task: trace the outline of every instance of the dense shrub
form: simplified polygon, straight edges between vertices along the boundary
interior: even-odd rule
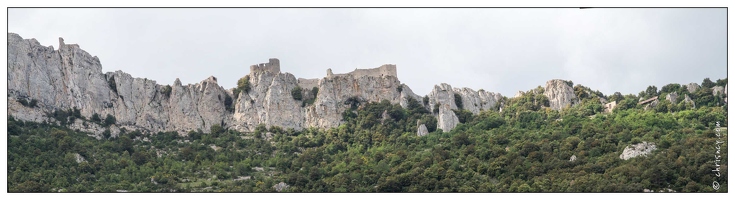
[[[301,101],[303,97],[302,94],[302,88],[298,86],[296,86],[291,90],[291,94],[294,100]]]
[[[454,100],[457,107],[457,108],[461,110],[464,109],[463,105],[462,96],[456,93],[454,95]]]
[[[116,123],[116,118],[113,116],[109,114],[107,114],[106,118],[104,120],[104,126],[107,127]]]
[[[163,97],[170,98],[171,93],[172,91],[172,87],[169,85],[167,85],[163,87],[161,93],[165,96]]]

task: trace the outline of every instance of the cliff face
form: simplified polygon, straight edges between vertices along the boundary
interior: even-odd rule
[[[468,88],[454,88],[444,83],[435,86],[426,103],[407,86],[398,80],[396,65],[385,65],[372,69],[360,69],[344,74],[333,74],[330,68],[325,77],[318,79],[298,79],[291,74],[281,72],[278,58],[250,67],[250,92],[242,92],[236,97],[232,97],[232,89],[227,90],[219,85],[215,77],[210,77],[196,84],[183,85],[178,79],[170,86],[160,85],[155,81],[142,78],[135,78],[121,71],[103,73],[99,59],[82,50],[77,44],[65,44],[61,37],[58,51],[51,46],[45,47],[34,39],[24,39],[13,33],[8,33],[8,114],[18,119],[37,122],[54,121],[48,114],[56,110],[80,109],[82,116],[89,118],[95,113],[104,118],[108,114],[118,119],[113,132],[120,127],[148,132],[171,131],[185,132],[200,129],[207,133],[213,124],[242,131],[254,131],[259,124],[300,130],[308,127],[329,128],[341,125],[342,113],[350,107],[349,101],[378,102],[384,100],[407,107],[410,99],[415,99],[431,111],[438,103],[438,112],[434,113],[438,120],[437,127],[447,132],[460,123],[452,110],[458,109],[454,98],[457,93],[460,97],[464,108],[476,114],[484,110],[495,109],[504,96],[482,90],[478,92]],[[291,90],[298,86],[310,90],[314,87],[319,89],[313,104],[306,104],[292,97]],[[95,125],[84,126],[80,123],[73,123],[74,127],[92,132],[102,132],[103,128]],[[19,104],[20,99],[37,100],[38,106],[33,109]],[[227,111],[224,101],[228,96],[233,98],[234,111]]]
[[[565,81],[557,79],[553,80],[547,81],[546,86],[544,91],[544,95],[549,99],[549,104],[552,109],[556,110],[560,110],[567,106],[575,105],[579,101],[574,92],[573,88],[566,83]]]
[[[115,117],[118,125],[129,126],[153,132],[169,130],[208,130],[211,125],[232,121],[226,114],[223,102],[226,92],[222,87],[218,86],[215,78],[211,77],[197,84],[183,86],[178,80],[173,84],[169,98],[162,93],[163,86],[152,80],[132,77],[128,74],[121,71],[102,73],[99,59],[80,49],[78,45],[67,45],[61,38],[58,50],[42,46],[35,39],[25,40],[16,34],[8,33],[8,101],[13,103],[17,99],[37,100],[39,107],[23,113],[22,105],[11,103],[9,108],[10,114],[19,119],[34,121],[45,121],[45,117],[38,117],[39,114],[52,112],[57,109],[79,108],[83,116],[90,118],[95,112],[103,117],[109,114]]]

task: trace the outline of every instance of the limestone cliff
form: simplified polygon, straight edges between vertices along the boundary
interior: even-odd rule
[[[575,94],[573,89],[571,85],[568,85],[566,81],[556,79],[547,81],[545,89],[544,94],[549,100],[550,107],[555,110],[560,110],[566,107],[566,106],[570,106],[575,104],[579,101]]]
[[[196,84],[182,85],[178,78],[171,86],[159,85],[156,81],[135,77],[120,71],[103,73],[100,60],[82,50],[78,45],[66,44],[60,37],[59,48],[41,46],[35,39],[24,39],[13,33],[8,33],[8,105],[9,114],[21,120],[36,121],[55,121],[47,115],[55,110],[80,109],[82,116],[89,118],[95,113],[101,116],[112,115],[117,119],[117,126],[138,129],[146,132],[173,131],[183,132],[200,129],[206,132],[215,124],[243,131],[253,131],[258,124],[298,129],[309,127],[329,128],[341,124],[341,113],[350,106],[344,103],[350,98],[374,102],[385,100],[406,107],[410,98],[421,102],[421,98],[398,80],[395,65],[386,65],[373,69],[360,69],[344,74],[332,74],[331,69],[324,79],[298,79],[289,73],[281,73],[278,59],[250,67],[251,91],[239,93],[238,97],[232,97],[232,89],[227,90],[219,86],[216,77],[210,77]],[[317,87],[319,91],[313,104],[308,105],[292,97],[291,90],[297,86],[307,89]],[[21,99],[38,101],[36,108],[27,108],[17,102]],[[225,101],[229,97],[234,98],[235,111],[227,111]],[[77,127],[92,132],[101,132],[102,127]]]
[[[78,45],[67,44],[60,38],[58,51],[51,47],[41,46],[35,39],[25,40],[16,34],[8,33],[8,102],[14,102],[18,99],[36,99],[39,107],[27,112],[13,103],[9,104],[10,114],[19,119],[33,121],[51,120],[38,115],[42,113],[50,113],[57,109],[79,108],[83,117],[89,118],[96,113],[102,116],[109,114],[115,117],[118,125],[129,126],[153,132],[169,130],[208,130],[211,125],[227,123],[232,120],[224,111],[224,97],[229,94],[217,84],[216,78],[211,77],[195,85],[183,85],[177,80],[172,87],[171,93],[167,96],[162,93],[164,85],[158,85],[155,81],[142,78],[135,78],[121,71],[102,73],[99,59],[80,49]]]
[[[199,129],[207,133],[214,124],[245,132],[254,131],[259,124],[299,130],[310,127],[326,128],[335,127],[342,123],[342,113],[350,107],[350,102],[377,102],[386,100],[390,103],[408,107],[410,100],[416,100],[437,118],[437,128],[449,131],[460,123],[454,110],[465,109],[475,114],[488,110],[501,110],[504,99],[502,94],[467,88],[454,88],[445,82],[434,86],[432,91],[423,97],[414,93],[409,87],[398,80],[396,66],[389,64],[371,69],[356,69],[351,72],[336,74],[328,68],[325,77],[309,79],[298,78],[289,73],[282,72],[279,59],[271,59],[265,63],[250,66],[249,80],[250,90],[241,92],[233,97],[233,90],[219,86],[217,78],[210,77],[198,83],[184,85],[177,78],[172,85],[163,85],[145,78],[135,78],[121,71],[103,73],[100,60],[81,49],[79,45],[67,44],[60,38],[58,49],[44,46],[34,39],[24,39],[13,33],[8,33],[8,114],[22,120],[41,122],[46,121],[55,122],[48,114],[57,110],[80,109],[82,116],[89,118],[94,114],[115,116],[118,123],[111,128],[114,135],[121,128],[140,130],[144,132],[177,131],[181,133]],[[549,98],[551,107],[558,110],[577,101],[571,86],[560,79],[547,82],[544,94]],[[95,133],[101,133],[105,127],[75,122],[69,126]],[[294,99],[290,91],[299,86],[313,103]],[[17,100],[36,100],[38,106],[33,108],[23,106]],[[234,109],[227,109],[226,101],[231,99]],[[313,88],[319,89],[316,95],[307,92]]]

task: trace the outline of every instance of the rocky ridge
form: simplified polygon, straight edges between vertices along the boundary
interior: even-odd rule
[[[135,78],[121,71],[103,73],[100,60],[83,50],[77,44],[67,44],[60,37],[58,50],[51,46],[42,46],[36,39],[24,39],[17,34],[8,32],[8,114],[20,120],[40,122],[55,122],[50,114],[57,110],[79,109],[82,116],[88,119],[95,114],[103,117],[109,115],[116,119],[116,123],[108,128],[78,120],[70,123],[69,127],[99,135],[108,129],[114,137],[123,129],[153,133],[163,131],[176,131],[183,134],[189,131],[201,130],[206,133],[215,125],[244,132],[252,132],[260,124],[298,130],[309,127],[330,128],[342,125],[342,113],[356,103],[388,101],[406,108],[411,100],[419,102],[437,118],[437,128],[447,132],[460,124],[454,110],[464,109],[475,114],[488,110],[503,110],[504,102],[507,98],[498,93],[462,88],[455,88],[445,82],[434,86],[432,91],[424,97],[415,94],[409,87],[398,80],[396,65],[388,64],[372,69],[356,69],[352,72],[336,74],[327,68],[325,77],[312,79],[297,78],[293,74],[281,72],[279,59],[272,58],[268,62],[250,66],[249,79],[250,91],[239,92],[235,97],[232,89],[226,89],[219,85],[216,77],[209,77],[195,84],[183,84],[177,78],[172,85],[163,85],[145,78]],[[549,100],[551,109],[558,110],[577,104],[580,100],[576,97],[570,82],[555,79],[547,82],[543,93]],[[319,91],[315,94],[304,92],[314,103],[294,99],[291,92],[297,86],[308,92],[314,87]],[[37,101],[36,106],[31,108],[20,104],[19,100]],[[417,124],[417,135],[427,134],[424,124]],[[611,111],[615,104],[609,106]]]
[[[281,72],[279,59],[271,59],[266,63],[250,66],[250,92],[241,92],[235,98],[232,89],[226,89],[220,86],[216,77],[209,77],[199,83],[183,85],[178,79],[171,85],[163,85],[145,78],[135,78],[121,71],[103,73],[100,60],[83,50],[77,44],[67,44],[60,37],[58,50],[51,46],[42,46],[36,39],[24,39],[15,33],[8,33],[8,113],[17,119],[36,122],[55,121],[48,115],[56,110],[79,109],[82,116],[88,119],[95,114],[101,116],[112,115],[117,123],[111,127],[114,136],[122,128],[146,132],[175,131],[182,133],[194,130],[208,131],[214,125],[246,132],[254,131],[259,124],[300,130],[307,127],[330,128],[343,124],[341,113],[349,108],[347,101],[351,99],[360,102],[378,102],[384,100],[407,107],[410,98],[423,103],[422,98],[397,79],[396,65],[385,65],[372,69],[360,69],[344,74],[334,74],[329,68],[325,77],[316,79],[298,79],[291,74]],[[459,123],[452,109],[458,109],[454,99],[456,93],[461,97],[466,109],[476,114],[483,110],[496,109],[503,96],[497,93],[477,91],[467,88],[453,88],[447,84],[440,84],[427,96],[430,102],[423,104],[427,109],[440,108],[434,115],[441,119],[436,127],[449,131]],[[303,101],[292,98],[291,90],[298,86],[305,89],[318,88],[313,104],[305,105]],[[107,129],[92,123],[73,122],[70,127],[98,134]],[[20,99],[37,101],[37,107],[30,108],[19,104]],[[226,103],[229,96],[235,110],[228,111]]]

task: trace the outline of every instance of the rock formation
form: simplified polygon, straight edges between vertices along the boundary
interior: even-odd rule
[[[549,100],[550,107],[555,110],[560,110],[565,107],[576,104],[579,101],[574,92],[573,88],[566,83],[564,80],[555,79],[547,82],[545,87],[544,94]]]
[[[513,98],[517,98],[523,96],[524,92],[522,91],[518,91],[514,96]]]
[[[623,153],[620,155],[620,159],[627,160],[631,158],[637,157],[640,156],[644,156],[651,153],[652,151],[656,149],[655,143],[651,143],[643,142],[642,143],[634,144],[635,145],[630,145],[624,149]]]
[[[434,86],[432,91],[425,96],[427,101],[398,80],[396,65],[388,64],[372,69],[356,69],[352,72],[337,74],[328,69],[325,77],[309,79],[298,78],[289,73],[281,72],[281,62],[274,58],[265,63],[249,66],[249,91],[241,91],[234,97],[233,89],[221,88],[216,77],[209,77],[198,83],[185,85],[177,78],[172,85],[160,85],[155,81],[144,78],[135,78],[121,71],[103,73],[100,60],[73,44],[67,44],[60,37],[58,49],[44,46],[34,39],[24,39],[15,33],[8,33],[8,114],[19,120],[42,122],[56,122],[49,114],[57,110],[79,109],[82,116],[88,119],[96,113],[103,118],[108,115],[116,118],[116,124],[106,127],[78,120],[70,123],[68,127],[89,132],[99,139],[104,131],[109,130],[114,138],[123,129],[153,133],[165,131],[176,131],[183,134],[189,131],[201,130],[208,133],[213,125],[244,132],[252,132],[260,124],[298,130],[309,127],[324,128],[336,127],[343,123],[341,114],[351,108],[351,104],[386,101],[407,108],[410,102],[415,101],[422,105],[437,118],[437,128],[447,132],[460,124],[454,110],[464,109],[475,114],[489,110],[502,111],[505,98],[502,94],[467,88],[454,88],[445,82]],[[543,94],[548,98],[551,109],[559,110],[580,102],[569,82],[556,79],[547,82]],[[302,94],[308,101],[295,99],[290,92],[297,87],[302,88]],[[417,135],[427,134],[425,124],[417,124]],[[38,102],[34,108],[21,105],[20,100]],[[606,104],[606,110],[611,111],[615,104]],[[540,87],[531,91],[535,94],[542,92]],[[309,92],[314,88],[318,89],[316,95]],[[726,87],[715,91],[727,92]],[[700,87],[694,83],[687,88]],[[691,102],[687,95],[684,101]]]
[[[483,90],[477,92],[467,87],[459,89],[460,88],[454,88],[454,93],[459,94],[462,98],[463,108],[473,113],[473,114],[477,114],[482,111],[494,109],[498,102],[502,100],[502,95],[498,94],[500,93],[487,92]]]
[[[451,130],[457,126],[458,123],[459,125],[459,120],[455,113],[450,109],[450,105],[444,104],[443,104],[439,106],[439,111],[437,121],[437,129],[441,129],[444,131],[442,132],[447,132]]]
[[[689,92],[689,93],[693,93],[701,87],[696,83],[690,83],[686,85],[686,87]]]
[[[695,108],[696,110],[696,105],[694,101],[687,95],[689,94],[685,94],[684,101],[686,103],[691,103],[694,109]]]
[[[281,191],[286,189],[291,186],[289,186],[289,185],[283,182],[279,182],[279,183],[274,185],[273,187],[277,192],[281,192]]]
[[[673,104],[677,104],[677,102],[678,94],[676,92],[672,92],[672,93],[667,94],[665,98]]]
[[[417,135],[420,136],[424,136],[428,134],[428,130],[426,126],[424,125],[426,124],[420,124],[420,121],[417,121],[417,128],[418,126]]]
[[[250,66],[250,90],[241,92],[235,97],[232,90],[221,87],[215,77],[210,77],[198,83],[184,85],[177,78],[172,85],[160,85],[155,81],[144,78],[135,78],[121,71],[103,73],[100,60],[73,44],[66,44],[60,37],[58,50],[44,46],[34,39],[24,39],[15,33],[8,33],[8,110],[10,115],[21,120],[40,122],[46,121],[55,122],[48,114],[56,110],[79,109],[84,117],[89,118],[96,113],[102,117],[109,115],[115,117],[117,123],[109,128],[114,136],[122,128],[152,133],[163,131],[176,131],[183,133],[194,130],[208,131],[214,125],[246,132],[252,131],[260,124],[300,130],[307,127],[330,128],[343,124],[341,114],[351,106],[345,103],[350,99],[366,102],[378,102],[384,100],[407,107],[410,100],[415,100],[431,111],[438,103],[440,108],[434,115],[439,119],[438,128],[448,131],[460,123],[452,110],[458,109],[454,101],[455,94],[461,96],[464,108],[474,113],[497,108],[497,104],[503,99],[502,95],[482,90],[478,92],[468,88],[453,88],[447,84],[437,85],[429,96],[428,105],[405,84],[399,82],[395,65],[385,65],[371,69],[359,69],[343,74],[334,74],[330,68],[324,78],[310,79],[298,79],[289,73],[282,73],[279,59],[271,59],[265,63]],[[319,89],[316,96],[304,95],[315,101],[309,105],[292,97],[291,90],[298,86],[309,91],[315,87]],[[68,125],[76,129],[90,132],[98,137],[107,128],[91,123],[83,123],[79,121]],[[18,103],[22,100],[37,100],[37,106],[31,109]],[[234,110],[228,110],[226,103],[231,98]]]
[[[612,113],[613,109],[617,106],[617,102],[614,101],[606,104],[605,103],[604,112],[608,113]]]
[[[723,94],[725,94],[724,90],[726,89],[722,86],[715,86],[713,87],[712,88],[712,94],[715,96],[723,96]]]

